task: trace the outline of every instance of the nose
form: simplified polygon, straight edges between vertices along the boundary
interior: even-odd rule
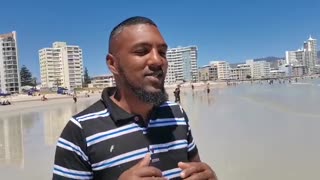
[[[149,66],[153,66],[157,67],[158,66],[162,66],[164,64],[165,58],[160,55],[157,49],[153,49],[150,54],[150,59],[149,57],[148,64]]]

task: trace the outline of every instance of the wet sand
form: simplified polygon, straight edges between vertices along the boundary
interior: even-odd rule
[[[22,111],[36,111],[40,109],[44,109],[49,108],[53,106],[57,106],[67,104],[71,102],[73,102],[72,96],[66,95],[50,94],[46,94],[46,97],[49,99],[45,101],[41,101],[41,96],[32,96],[22,95],[5,98],[7,99],[13,104],[9,105],[0,105],[0,113],[6,114],[10,114],[15,113]],[[101,96],[101,93],[96,92],[94,93],[89,93],[90,97],[85,97],[85,93],[83,93],[85,92],[79,93],[77,100],[80,101],[84,101],[90,99],[98,100]],[[206,89],[206,83],[194,83],[194,92],[198,92],[207,90]],[[225,83],[212,83],[211,82],[210,87],[212,90],[216,89],[225,88]],[[166,90],[170,97],[173,99],[172,95],[174,90],[177,86],[178,85],[171,85],[166,87]],[[181,86],[181,92],[190,91],[191,89],[191,84],[188,83]]]
[[[0,106],[0,113],[4,115],[8,115],[16,113],[23,111],[23,112],[28,111],[39,111],[51,108],[57,106],[62,106],[66,104],[69,104],[74,102],[72,98],[72,96],[63,95],[57,96],[56,95],[52,96],[48,95],[48,100],[44,101],[40,101],[40,97],[32,97],[28,99],[24,99],[13,101],[11,105]],[[92,94],[94,95],[90,95],[90,97],[78,97],[77,100],[81,102],[90,99],[98,100],[101,96],[100,94]]]
[[[320,160],[320,143],[318,139],[320,135],[320,115],[319,111],[320,87],[320,80],[312,82],[306,81],[296,84],[276,84],[272,86],[265,84],[242,85],[223,88],[215,88],[209,95],[202,88],[192,93],[190,88],[181,88],[181,104],[187,112],[196,142],[202,159],[214,168],[219,178],[225,180],[256,180],[285,179],[295,180],[308,179],[319,179],[318,169]],[[1,179],[23,179],[30,180],[51,179],[54,152],[57,139],[66,123],[73,114],[81,111],[96,101],[101,96],[87,98],[79,98],[78,103],[73,103],[72,99],[60,99],[44,102],[32,102],[34,108],[25,109],[28,104],[21,103],[21,110],[11,109],[14,113],[10,113],[1,110],[0,119],[0,169]],[[172,90],[168,91],[170,100],[174,100]]]

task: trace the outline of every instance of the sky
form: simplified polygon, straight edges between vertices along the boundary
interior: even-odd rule
[[[240,62],[250,59],[271,56],[284,57],[287,50],[297,50],[310,35],[316,39],[320,39],[320,1],[316,0],[224,0],[161,0],[157,1],[145,0],[118,0],[114,1],[100,0],[81,1],[69,0],[57,0],[53,1],[41,0],[2,0],[0,4],[1,19],[0,24],[0,35],[13,31],[17,31],[18,50],[20,66],[25,65],[39,79],[40,75],[38,51],[46,47],[52,47],[52,43],[56,41],[63,41],[71,45],[78,45],[82,48],[84,65],[88,70],[90,76],[109,74],[105,59],[108,47],[108,37],[113,27],[125,19],[132,16],[145,16],[153,20],[157,24],[169,47],[197,45],[198,49],[198,66],[203,66],[214,60],[225,60],[231,63]]]

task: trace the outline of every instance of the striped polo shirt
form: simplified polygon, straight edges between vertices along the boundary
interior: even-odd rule
[[[125,171],[140,161],[147,153],[151,154],[150,165],[159,168],[167,179],[179,179],[181,169],[176,165],[181,161],[186,162],[195,156],[198,152],[197,148],[193,139],[186,114],[180,105],[170,102],[166,102],[158,107],[153,108],[150,115],[149,123],[145,124],[141,116],[136,114],[130,114],[115,104],[110,98],[115,92],[115,88],[106,88],[102,93],[102,98],[98,101],[80,113],[72,117],[65,127],[57,143],[53,172],[53,179],[117,179]]]

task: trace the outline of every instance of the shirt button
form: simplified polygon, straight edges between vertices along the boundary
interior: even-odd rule
[[[135,121],[139,121],[139,117],[137,116],[135,116],[134,119]]]

